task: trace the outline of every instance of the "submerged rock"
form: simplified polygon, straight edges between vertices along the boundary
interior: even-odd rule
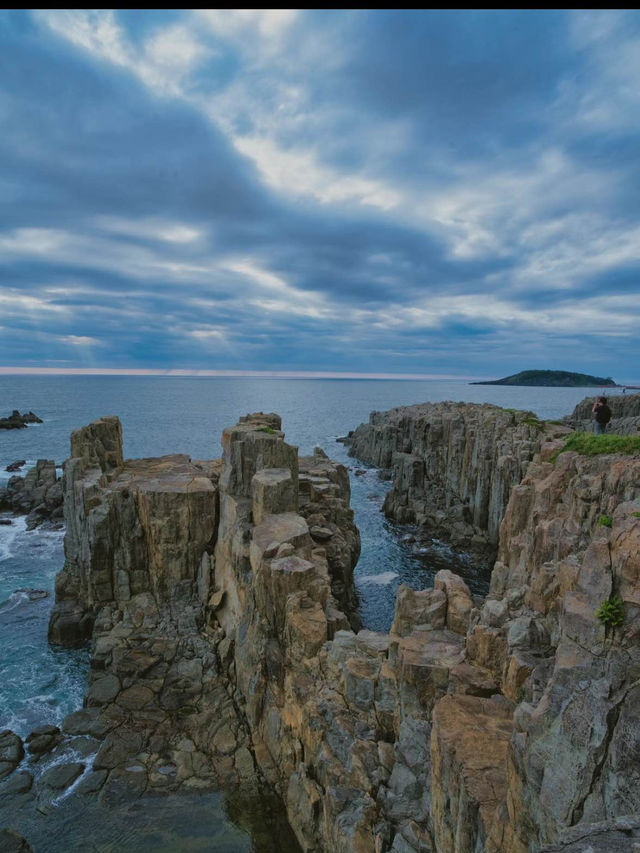
[[[22,740],[19,736],[10,730],[0,731],[0,780],[12,773],[21,761],[24,755],[24,748]]]
[[[32,849],[25,838],[10,829],[0,829],[0,849],[5,853],[33,853]]]

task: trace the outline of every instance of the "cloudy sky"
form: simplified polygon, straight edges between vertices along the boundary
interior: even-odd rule
[[[0,12],[0,365],[59,368],[168,368],[230,370],[283,370],[498,376],[528,368],[569,368],[638,381],[640,300],[640,14],[636,12],[279,12]]]

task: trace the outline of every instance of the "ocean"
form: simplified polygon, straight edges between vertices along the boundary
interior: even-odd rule
[[[424,554],[412,540],[411,531],[388,522],[380,511],[389,483],[380,480],[377,472],[348,457],[346,448],[335,440],[368,419],[370,411],[429,401],[489,402],[506,407],[531,410],[542,418],[560,418],[586,396],[595,396],[601,389],[474,386],[462,381],[444,381],[175,377],[66,376],[0,376],[0,417],[15,409],[34,412],[45,421],[22,430],[0,431],[0,486],[12,475],[3,470],[16,459],[28,460],[21,474],[39,458],[54,459],[59,467],[68,455],[70,432],[105,414],[118,414],[123,424],[125,456],[131,458],[181,452],[202,460],[221,456],[220,436],[224,427],[234,424],[240,415],[255,411],[276,412],[282,416],[286,440],[308,454],[317,445],[351,469],[352,503],[362,538],[362,554],[355,573],[363,624],[374,630],[389,630],[396,590],[401,582],[421,589],[432,585],[434,574],[448,558],[447,552]],[[66,714],[82,706],[88,663],[88,652],[51,649],[46,642],[48,618],[53,601],[54,578],[64,562],[62,531],[26,530],[24,519],[16,519],[10,526],[0,526],[0,730],[9,727],[23,736],[40,724],[59,723]],[[200,808],[210,822],[209,833],[221,832],[227,841],[215,848],[198,846],[196,839],[193,849],[270,851],[270,840],[261,839],[258,822],[234,816],[233,809],[215,797]],[[140,850],[148,843],[148,830],[131,820]],[[474,591],[483,592],[486,579],[467,578]],[[166,838],[150,850],[175,850]],[[173,802],[174,822],[180,824],[180,804]],[[28,596],[29,588],[48,592],[48,597]],[[94,849],[119,851],[116,841]],[[354,476],[355,468],[365,469],[364,475]]]

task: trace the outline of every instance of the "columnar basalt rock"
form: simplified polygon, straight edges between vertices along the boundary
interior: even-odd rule
[[[457,408],[440,436],[455,452],[444,451],[441,471],[472,454],[465,470],[490,517],[494,463],[499,494],[506,485],[503,472],[534,458],[502,511],[498,554],[489,595],[481,608],[459,576],[442,570],[429,591],[400,587],[390,634],[350,630],[351,574],[360,543],[350,510],[347,472],[319,451],[304,458],[285,442],[278,415],[250,414],[223,435],[223,460],[197,463],[183,456],[123,461],[118,419],[106,418],[76,434],[65,470],[66,558],[51,624],[51,639],[72,644],[92,633],[94,648],[86,707],[63,723],[64,736],[88,735],[101,741],[91,773],[81,782],[107,799],[187,786],[272,786],[282,799],[301,848],[307,853],[500,853],[539,853],[548,844],[575,852],[575,828],[599,850],[608,838],[624,853],[624,824],[640,811],[638,774],[640,675],[640,459],[636,457],[584,457],[564,452],[554,431],[487,413],[491,435],[512,451],[509,463],[480,459],[478,407],[468,417]],[[607,627],[597,619],[597,608],[616,594],[622,601],[624,623]],[[6,732],[7,773],[14,776],[20,744]],[[451,495],[471,493],[450,470]],[[60,750],[57,732],[44,743]],[[88,771],[68,766],[63,778]],[[426,443],[435,468],[436,446]]]
[[[502,521],[500,559],[493,576],[491,598],[506,601],[508,616],[499,629],[503,637],[502,690],[518,702],[509,754],[509,813],[515,833],[528,845],[554,842],[571,825],[594,823],[640,812],[640,788],[632,757],[640,747],[640,727],[637,723],[640,619],[640,459],[610,455],[588,458],[566,452],[549,462],[556,444],[542,449],[541,460],[531,467]],[[614,595],[619,596],[625,613],[622,625],[608,628],[596,618],[599,606]],[[524,499],[529,510],[521,512]]]
[[[49,637],[51,642],[67,645],[82,643],[90,636],[92,623],[101,608],[108,605],[121,605],[139,594],[151,593],[157,606],[183,596],[184,590],[196,585],[201,595],[206,595],[210,584],[210,556],[214,549],[217,523],[217,486],[220,464],[192,462],[186,455],[124,462],[122,455],[122,431],[117,417],[103,419],[71,434],[71,458],[65,464],[64,489],[67,532],[65,539],[65,567],[56,580],[56,604],[51,619]]]
[[[57,477],[55,461],[41,459],[28,471],[24,477],[16,475],[10,478],[5,488],[0,489],[0,510],[4,509],[21,514],[27,514],[27,527],[31,529],[46,521],[60,524],[63,514],[63,494],[62,483]]]
[[[605,390],[605,395],[612,414],[612,418],[607,428],[607,432],[622,435],[633,435],[640,434],[640,394],[621,394],[617,393],[613,396],[609,396]],[[572,413],[564,418],[568,426],[581,431],[592,431],[594,423],[592,409],[596,397],[589,397],[577,404]]]
[[[360,425],[348,439],[350,455],[376,466],[393,469],[393,485],[384,504],[385,513],[396,521],[419,524],[425,534],[485,557],[490,563],[495,556],[499,527],[508,500],[511,487],[520,482],[530,461],[540,445],[542,434],[547,431],[568,432],[561,427],[544,425],[530,412],[515,412],[490,405],[467,404],[446,402],[403,407],[384,412],[373,412],[367,424]]]

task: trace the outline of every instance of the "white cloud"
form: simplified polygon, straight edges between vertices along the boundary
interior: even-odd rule
[[[253,160],[267,184],[281,193],[314,197],[323,204],[354,202],[386,211],[396,207],[402,198],[392,187],[360,175],[346,174],[321,165],[315,152],[306,150],[284,149],[273,140],[266,137],[234,136],[232,140],[238,151]]]
[[[195,242],[202,238],[205,233],[204,229],[190,224],[159,219],[128,219],[120,217],[100,217],[97,221],[97,225],[108,232],[139,238],[155,240],[160,242],[184,244]]]
[[[5,316],[17,316],[41,313],[63,313],[67,310],[62,306],[56,304],[49,299],[30,294],[21,293],[13,289],[0,288],[0,305]]]
[[[119,26],[115,13],[109,10],[85,11],[80,10],[60,11],[38,11],[36,16],[58,35],[98,58],[127,69],[158,94],[182,97],[184,79],[213,51],[201,42],[196,32],[186,23],[156,29],[139,49],[129,40],[125,31]]]
[[[287,32],[298,16],[298,12],[294,10],[278,9],[244,10],[223,9],[219,10],[199,10],[196,14],[201,21],[217,35],[224,37],[245,37],[248,29],[258,33],[262,38],[271,40],[280,38]]]
[[[82,347],[97,346],[102,346],[104,342],[97,338],[89,336],[67,335],[65,336],[59,336],[58,339],[60,342],[74,346]]]

